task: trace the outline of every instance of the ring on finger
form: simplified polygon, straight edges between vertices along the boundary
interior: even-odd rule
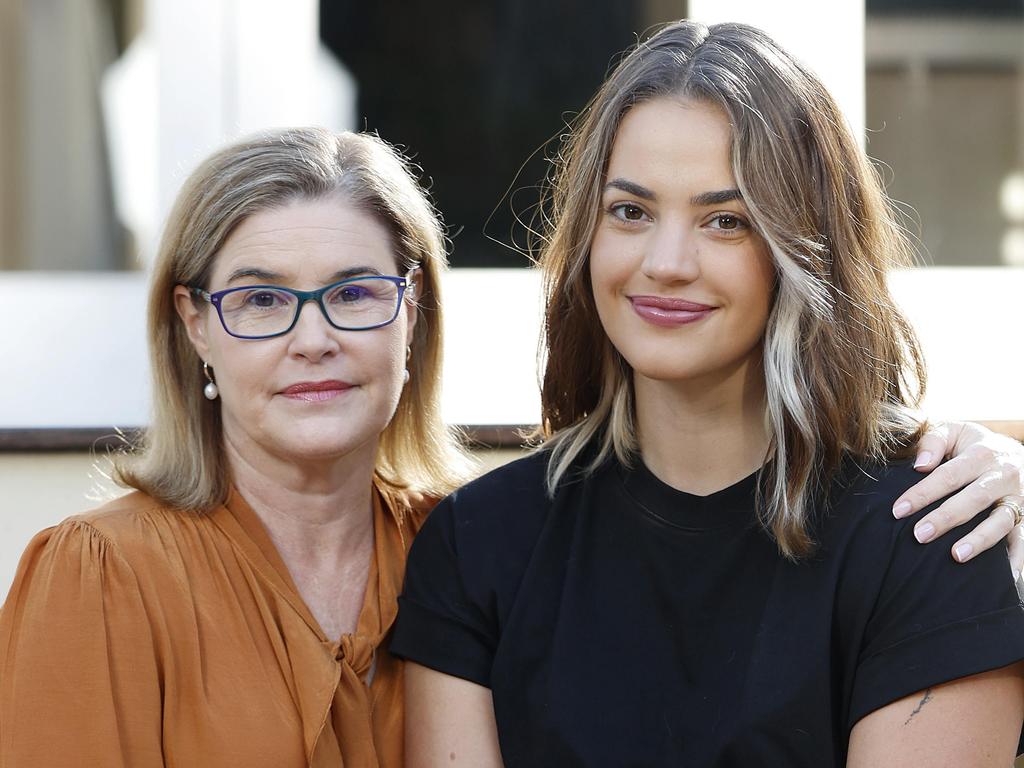
[[[1008,497],[1004,497],[996,501],[996,508],[1003,507],[1007,508],[1013,517],[1013,523],[1014,527],[1019,526],[1024,518],[1024,505]]]

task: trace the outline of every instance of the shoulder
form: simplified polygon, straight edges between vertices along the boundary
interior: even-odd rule
[[[148,555],[154,547],[161,547],[166,544],[168,534],[174,534],[177,539],[178,529],[193,526],[205,516],[200,513],[172,509],[140,491],[134,491],[84,513],[68,518],[58,526],[78,529],[100,538],[123,554],[143,556]]]
[[[521,509],[525,505],[544,505],[546,501],[545,477],[550,455],[548,451],[539,450],[490,471],[450,494],[446,501],[466,511],[485,511],[498,512],[505,509]]]
[[[532,539],[545,520],[551,502],[546,492],[545,477],[549,454],[545,451],[538,451],[494,469],[467,484],[440,501],[429,517],[424,527],[443,525],[449,529],[453,537],[475,547],[482,545],[489,539],[512,542]]]
[[[187,551],[188,529],[206,524],[208,515],[173,509],[138,491],[134,491],[91,510],[69,518],[36,534],[24,552],[19,570],[30,572],[45,563],[52,567],[74,563],[74,570],[87,569],[98,574],[116,569],[124,572],[141,573],[149,572],[167,562],[168,546],[179,552]]]
[[[545,474],[548,460],[546,451],[537,451],[490,470],[445,496],[441,496],[415,489],[391,487],[385,483],[377,483],[376,488],[384,504],[395,516],[401,526],[409,528],[416,535],[428,519],[457,515],[464,519],[499,520],[510,510],[539,509],[545,504]]]
[[[887,504],[891,507],[892,502],[905,491],[923,478],[923,475],[914,469],[910,460],[887,462],[874,462],[847,460],[839,473],[833,495],[836,502],[852,508],[863,509],[876,507]]]
[[[415,541],[410,555],[414,570],[417,563],[450,559],[457,561],[460,569],[481,579],[497,570],[503,572],[517,572],[528,557],[545,522],[551,503],[545,489],[545,475],[549,454],[545,451],[538,451],[499,467],[472,481],[440,501],[429,515]]]
[[[966,564],[958,564],[951,556],[952,545],[974,526],[971,521],[922,546],[914,536],[914,525],[942,500],[912,516],[896,521],[890,512],[895,499],[922,477],[907,461],[851,467],[824,522],[823,554],[836,568],[835,609],[843,640],[855,645],[857,671],[850,704],[849,726],[871,711],[922,689],[1017,662],[1024,654],[1024,615],[1002,546],[983,552]]]
[[[845,595],[863,608],[862,618],[871,617],[868,629],[885,626],[884,640],[910,635],[926,626],[971,619],[986,612],[1020,608],[1004,548],[999,547],[983,552],[966,564],[956,563],[951,554],[952,546],[975,525],[971,520],[926,544],[918,543],[913,528],[924,515],[942,503],[942,499],[909,517],[896,521],[891,512],[894,500],[922,477],[908,461],[852,467],[824,519],[822,541],[824,558],[833,558],[840,580],[839,597]]]
[[[166,530],[173,524],[175,513],[144,494],[133,492],[86,513],[67,518],[57,525],[43,530],[34,537],[22,554],[6,606],[26,605],[49,606],[55,616],[69,612],[68,601],[75,602],[82,610],[95,595],[118,595],[130,601],[129,595],[139,594],[144,582],[152,580],[145,575],[160,570],[168,540]]]
[[[155,499],[140,491],[132,491],[126,494],[108,501],[100,506],[69,518],[68,521],[74,521],[90,526],[112,537],[116,537],[126,530],[130,530],[136,526],[142,518],[162,518],[170,514],[183,514],[165,506]]]
[[[832,538],[855,535],[867,547],[877,547],[893,541],[906,530],[911,529],[919,517],[936,506],[939,502],[909,518],[896,520],[891,513],[893,504],[898,497],[922,478],[909,461],[897,461],[888,463],[847,460],[830,487],[828,502],[820,506],[817,512],[823,543]]]

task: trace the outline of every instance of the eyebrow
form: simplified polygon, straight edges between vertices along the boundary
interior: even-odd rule
[[[243,266],[232,271],[229,275],[227,281],[228,285],[238,280],[246,278],[252,278],[269,283],[277,283],[285,279],[284,274],[256,267]],[[376,268],[369,266],[357,266],[337,271],[327,277],[325,284],[330,284],[361,275],[379,275],[383,274]]]
[[[227,285],[242,278],[254,278],[266,282],[279,281],[283,276],[278,273],[254,267],[241,267],[232,271],[228,276]]]
[[[692,205],[701,207],[715,205],[742,199],[740,189],[733,188],[723,190],[704,192],[693,197],[690,201]],[[657,196],[653,191],[641,185],[623,178],[614,178],[605,185],[606,190],[610,188],[617,189],[645,200],[656,200]]]
[[[742,200],[742,196],[740,190],[734,188],[723,190],[700,193],[691,199],[691,203],[696,206],[705,206],[716,205],[737,200]]]
[[[615,178],[607,183],[605,187],[606,190],[610,188],[616,189],[646,200],[655,200],[656,196],[654,192],[641,185],[622,178]]]

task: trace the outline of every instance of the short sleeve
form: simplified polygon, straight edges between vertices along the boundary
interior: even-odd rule
[[[0,613],[0,768],[83,766],[147,768],[164,765],[161,746],[162,709],[159,677],[151,625],[134,573],[109,540],[85,522],[70,520],[36,535],[23,555],[10,593]]]
[[[454,500],[450,497],[441,502],[431,513],[412,545],[407,566],[403,593],[399,599],[399,612],[390,648],[394,655],[489,688],[492,663],[497,642],[497,621],[492,609],[469,592],[467,583],[474,585],[474,592],[479,592],[484,574],[465,572],[468,564],[461,560],[456,538]]]
[[[952,545],[975,525],[971,522],[924,546],[913,539],[913,519],[901,524],[893,541],[890,560],[863,635],[849,711],[848,729],[873,710],[929,687],[1012,664],[1024,658],[1024,612],[1014,584],[1004,547],[998,546],[980,554],[966,564],[957,564],[950,555]],[[877,554],[872,565],[864,566],[878,568]]]

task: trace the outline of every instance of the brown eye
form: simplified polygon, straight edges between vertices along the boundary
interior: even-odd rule
[[[620,203],[610,207],[607,212],[621,221],[636,222],[644,221],[647,217],[646,211],[639,206],[628,203]]]
[[[749,225],[747,221],[739,215],[728,213],[721,213],[713,215],[706,225],[711,229],[722,232],[727,232],[731,235],[749,229]]]

